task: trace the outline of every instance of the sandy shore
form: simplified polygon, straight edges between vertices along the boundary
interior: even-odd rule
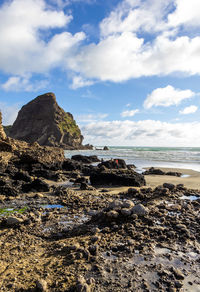
[[[179,184],[184,184],[185,187],[193,189],[200,189],[200,172],[194,171],[195,170],[186,169],[172,168],[174,169],[168,168],[158,168],[160,169],[167,172],[167,171],[171,171],[180,172],[184,175],[189,175],[186,177],[179,177],[163,175],[146,175],[145,178],[147,185],[147,186],[154,187],[161,185],[166,182],[167,183],[172,183],[176,185]]]
[[[184,184],[185,187],[191,189],[196,189],[200,190],[200,172],[188,169],[172,168],[158,168],[166,172],[171,171],[178,172],[182,173],[185,177],[180,177],[165,175],[145,175],[146,185],[146,187],[150,187],[154,188],[165,183],[171,183],[176,185],[179,184]],[[120,192],[126,192],[130,187],[131,186],[114,187],[110,187],[106,186],[106,190],[107,190],[109,194],[114,195],[112,194],[117,194]],[[75,191],[79,193],[84,193],[78,188],[73,188]],[[99,191],[104,188],[98,188],[94,193],[98,190]],[[84,191],[87,195],[87,193],[91,193],[91,191]]]

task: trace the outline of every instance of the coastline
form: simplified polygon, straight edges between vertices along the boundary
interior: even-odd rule
[[[158,168],[164,171],[171,171],[180,172],[184,175],[188,175],[188,177],[180,177],[164,175],[145,175],[147,186],[151,187],[155,187],[164,183],[171,183],[176,185],[179,184],[185,184],[183,185],[187,188],[194,189],[200,189],[200,172],[189,169],[173,168]]]

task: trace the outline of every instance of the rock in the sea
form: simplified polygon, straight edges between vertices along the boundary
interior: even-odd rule
[[[18,116],[12,127],[10,131],[10,137],[28,142],[29,143],[38,142],[40,145],[55,146],[66,148],[82,148],[82,143],[83,137],[80,130],[75,121],[70,113],[65,112],[62,108],[58,106],[55,95],[52,93],[47,93],[37,97],[22,107],[18,114]]]
[[[134,186],[138,187],[146,185],[146,183],[143,175],[139,174],[136,172],[132,170],[103,170],[102,172],[100,168],[99,170],[95,170],[91,173],[90,177],[90,181],[92,185],[103,185],[130,186]]]
[[[104,146],[103,150],[106,151],[108,151],[110,149],[106,146]]]

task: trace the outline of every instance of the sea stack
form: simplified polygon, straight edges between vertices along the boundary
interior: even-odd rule
[[[83,137],[80,130],[75,121],[71,113],[65,112],[57,103],[56,98],[54,93],[47,93],[37,97],[33,100],[27,104],[22,107],[18,114],[17,118],[12,127],[10,131],[9,136],[16,139],[25,141],[29,143],[37,142],[43,146],[50,146],[61,147],[65,149],[75,149],[82,148]]]

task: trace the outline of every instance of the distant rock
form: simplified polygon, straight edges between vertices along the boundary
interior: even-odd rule
[[[106,146],[104,146],[103,150],[106,151],[108,151],[110,149]]]
[[[66,112],[57,104],[55,95],[52,93],[47,93],[37,97],[22,107],[18,114],[18,116],[11,129],[9,129],[9,133],[10,137],[30,143],[36,142],[40,145],[45,146],[43,145],[50,146],[61,147],[65,149],[83,148],[82,143],[83,137],[79,128],[73,118],[72,114]]]

